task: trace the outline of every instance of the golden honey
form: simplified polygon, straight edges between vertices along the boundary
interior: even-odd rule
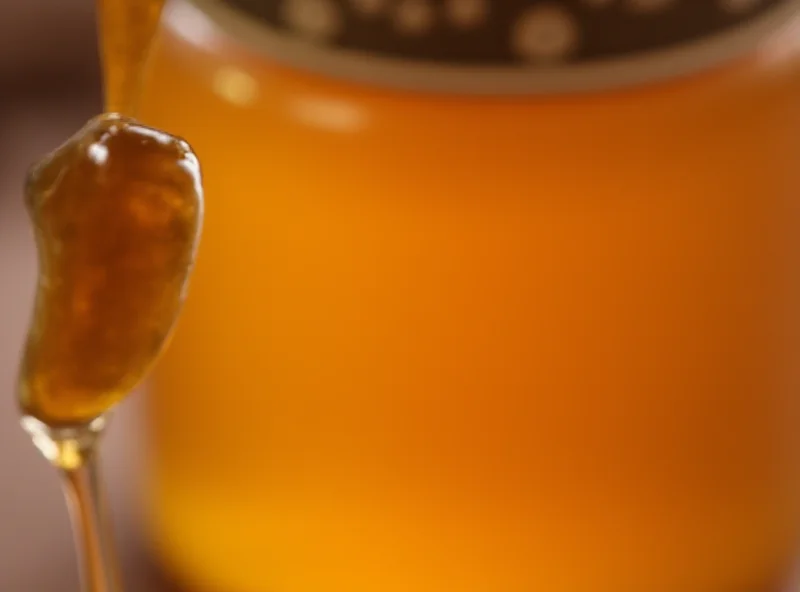
[[[136,114],[143,80],[143,74],[153,37],[158,29],[164,0],[96,0],[97,12],[100,56],[102,61],[105,111],[132,116]]]
[[[51,427],[84,425],[102,415],[138,385],[166,343],[182,305],[202,220],[202,192],[198,159],[184,141],[118,116],[98,116],[29,172],[25,200],[33,223],[39,256],[39,279],[33,318],[24,353],[19,386],[22,412]]]
[[[790,1],[765,3],[751,39],[729,55],[699,49],[679,68],[576,70],[544,79],[488,74],[423,75],[430,64],[366,60],[349,68],[318,58],[336,38],[320,24],[351,22],[321,17],[306,29],[318,36],[289,50],[255,17],[221,15],[199,1],[170,3],[154,53],[141,113],[146,122],[189,137],[203,157],[209,216],[190,302],[147,401],[149,538],[162,565],[192,592],[531,592],[676,592],[772,592],[788,572],[800,537],[800,311],[800,74]],[[524,37],[514,46],[535,57],[570,47],[571,37]],[[411,10],[395,22],[419,28],[427,17]],[[781,9],[778,25],[763,20]]]

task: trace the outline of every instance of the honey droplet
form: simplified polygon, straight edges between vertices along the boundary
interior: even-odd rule
[[[23,357],[19,388],[22,411],[52,426],[88,422],[116,404],[141,381],[165,345],[180,312],[199,239],[203,212],[203,196],[198,159],[185,141],[116,115],[104,115],[93,119],[71,139],[32,168],[27,179],[26,201],[35,232],[40,268],[34,314]]]

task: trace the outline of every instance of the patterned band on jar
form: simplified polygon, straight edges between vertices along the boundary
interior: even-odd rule
[[[792,20],[800,7],[799,0],[192,0],[222,25],[243,25],[239,32],[279,59],[318,69],[342,71],[342,66],[352,76],[381,66],[383,75],[375,69],[372,76],[394,85],[448,89],[482,85],[486,80],[472,85],[465,76],[493,76],[501,87],[522,92],[578,89],[674,75],[692,69],[701,69],[745,53]],[[418,72],[409,72],[408,65],[414,65]]]

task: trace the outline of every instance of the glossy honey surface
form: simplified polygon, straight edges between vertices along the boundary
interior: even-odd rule
[[[148,504],[150,537],[161,561],[193,592],[676,592],[769,592],[794,556],[800,533],[800,75],[796,51],[785,39],[723,69],[645,87],[563,97],[475,98],[403,92],[359,86],[277,65],[223,36],[192,39],[165,25],[157,44],[143,106],[144,121],[190,138],[203,159],[208,216],[192,294],[173,345],[160,366],[148,404]]]
[[[26,200],[39,254],[39,273],[34,310],[19,377],[20,405],[23,413],[53,427],[87,424],[109,410],[134,388],[152,366],[171,333],[181,307],[198,242],[202,218],[202,191],[198,159],[185,141],[116,115],[96,116],[64,144],[32,167],[26,182]]]

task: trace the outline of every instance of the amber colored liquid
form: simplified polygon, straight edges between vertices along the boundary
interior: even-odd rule
[[[103,70],[106,112],[136,115],[141,90],[142,76],[153,36],[157,30],[163,6],[165,0],[97,0],[97,8],[101,58],[103,65]]]
[[[21,410],[49,426],[84,424],[106,412],[140,382],[162,348],[178,316],[194,256],[202,218],[202,190],[198,160],[185,141],[113,114],[93,119],[73,137],[31,169],[26,186],[27,207],[35,230],[40,270],[35,310],[20,375]],[[146,57],[160,17],[163,0],[99,0],[98,15],[106,94],[106,112],[134,112]]]
[[[142,113],[147,122],[190,136],[203,157],[210,214],[191,296],[178,335],[157,372],[147,416],[152,448],[147,470],[151,538],[163,564],[194,592],[762,592],[787,571],[800,539],[800,69],[796,53],[782,44],[722,70],[640,89],[566,97],[503,99],[401,93],[348,84],[275,65],[230,42],[193,44],[167,28],[156,48]]]
[[[46,459],[59,471],[72,518],[77,550],[81,561],[83,589],[89,592],[120,592],[121,588],[97,470],[97,441],[105,426],[105,414],[142,380],[165,345],[180,311],[201,230],[203,198],[199,164],[187,142],[113,113],[95,117],[64,144],[30,168],[26,186],[26,203],[34,231],[39,259],[39,273],[34,309],[20,370],[18,390],[22,424]],[[99,2],[108,111],[131,113],[135,108],[135,93],[162,2]]]
[[[50,426],[85,424],[106,412],[137,385],[163,348],[181,308],[202,219],[202,193],[198,161],[186,142],[119,117],[99,116],[31,170],[26,188],[27,204],[35,231],[40,270],[35,308],[20,375],[20,397],[23,412]]]

